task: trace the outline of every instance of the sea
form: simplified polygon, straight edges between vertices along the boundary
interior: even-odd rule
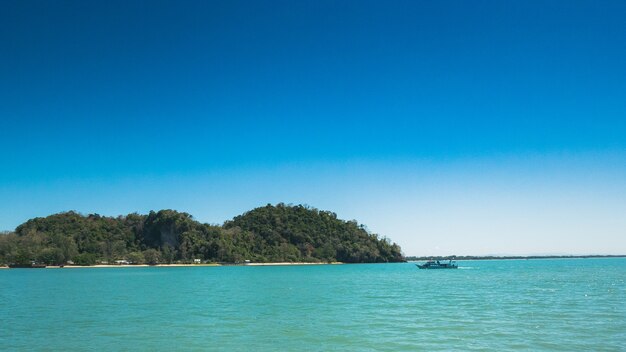
[[[288,266],[146,267],[60,269],[0,269],[0,350],[5,351],[475,351],[626,351],[626,258],[604,259],[557,259],[460,261],[458,270],[419,270],[413,263]]]

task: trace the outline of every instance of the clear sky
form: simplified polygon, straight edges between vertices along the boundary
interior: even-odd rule
[[[246,210],[269,203],[300,203],[335,212],[342,218],[355,219],[400,244],[407,255],[485,254],[626,254],[626,1],[148,1],[39,1],[7,0],[0,3],[0,230],[11,230],[29,218],[68,210],[114,215],[168,208],[189,212],[202,222],[220,223]]]

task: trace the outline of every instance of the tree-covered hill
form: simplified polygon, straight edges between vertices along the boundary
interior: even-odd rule
[[[0,234],[0,264],[19,264],[35,262],[49,264],[65,264],[69,262],[86,265],[119,260],[126,260],[132,263],[153,263],[192,262],[195,258],[207,262],[225,262],[234,263],[249,260],[253,262],[326,262],[337,261],[353,263],[366,262],[396,262],[404,260],[399,246],[386,239],[370,233],[355,221],[345,221],[338,219],[334,213],[307,207],[280,204],[257,208],[237,217],[221,226],[198,223],[189,214],[170,210],[163,210],[143,215],[134,213],[124,216],[106,217],[95,214],[85,216],[74,212],[61,213],[42,218],[32,219],[17,227],[15,232]]]
[[[252,210],[225,223],[224,228],[229,229],[238,229],[254,234],[255,251],[269,258],[282,258],[288,261],[312,261],[321,260],[326,261],[359,262],[395,262],[404,260],[399,246],[366,231],[364,226],[358,225],[356,221],[344,221],[337,218],[336,214],[328,211],[322,211],[301,206],[287,206],[280,204],[276,206],[270,205]]]

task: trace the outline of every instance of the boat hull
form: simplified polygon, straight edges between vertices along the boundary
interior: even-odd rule
[[[416,266],[420,269],[458,269],[458,266],[456,265],[422,265],[416,264]]]

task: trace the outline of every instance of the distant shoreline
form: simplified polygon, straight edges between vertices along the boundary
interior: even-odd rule
[[[153,265],[145,264],[100,264],[88,266],[74,265],[56,266],[54,265],[46,266],[45,269],[67,269],[94,268],[125,268],[148,267],[210,267],[233,266],[296,266],[319,265],[341,265],[347,263],[341,262],[260,262],[256,263],[215,263],[193,264],[157,264]],[[626,255],[564,255],[562,256],[422,256],[418,257],[412,256],[406,257],[406,262],[411,262],[431,260],[448,260],[461,261],[484,260],[523,260],[546,259],[583,259],[606,258],[626,258]],[[10,269],[9,267],[0,265],[0,269]],[[373,265],[378,263],[369,263]]]
[[[553,256],[550,255],[546,256],[410,256],[406,257],[407,261],[441,260],[490,260],[520,260],[543,259],[579,259],[602,258],[624,258],[626,255],[555,255]]]
[[[124,268],[147,267],[208,267],[231,266],[293,266],[316,265],[336,265],[345,264],[342,262],[332,262],[328,263],[322,262],[317,263],[315,262],[271,262],[267,263],[217,263],[195,264],[157,264],[153,265],[143,264],[123,264],[119,265],[115,264],[100,264],[88,266],[74,265],[56,266],[54,265],[46,266],[45,269],[69,269],[92,268]],[[0,266],[0,269],[9,269],[9,266]]]

